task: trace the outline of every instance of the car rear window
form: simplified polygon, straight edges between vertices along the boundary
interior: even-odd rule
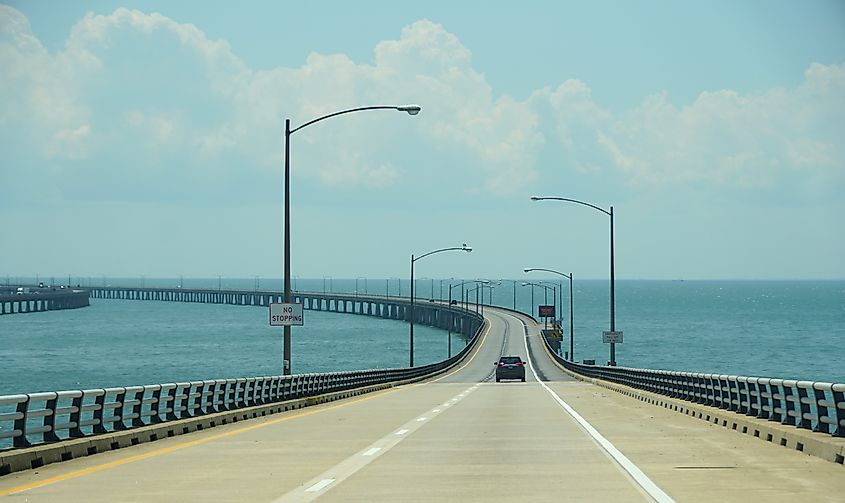
[[[502,357],[501,356],[500,361],[505,364],[513,364],[517,363],[521,361],[520,357],[516,356],[505,356],[507,357]]]

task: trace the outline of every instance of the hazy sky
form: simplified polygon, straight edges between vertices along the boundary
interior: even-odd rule
[[[596,210],[564,202],[530,202],[530,195],[570,197],[616,211],[616,269],[618,278],[844,278],[845,270],[845,3],[838,1],[531,1],[386,1],[230,2],[122,1],[26,1],[0,5],[0,275],[195,277],[282,277],[284,118],[296,126],[321,115],[357,106],[420,104],[420,115],[383,111],[350,114],[311,126],[291,136],[293,274],[302,277],[407,277],[409,254],[468,243],[474,253],[444,253],[417,262],[417,277],[522,277],[523,267],[556,268],[586,279],[608,277],[609,218]]]

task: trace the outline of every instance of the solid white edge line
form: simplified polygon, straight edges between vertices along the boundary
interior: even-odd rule
[[[336,479],[324,479],[308,488],[305,492],[317,492],[323,489],[332,483]]]
[[[381,450],[381,447],[374,447],[369,449],[362,454],[364,456],[371,456],[375,454]]]
[[[544,383],[539,378],[530,359],[527,357],[530,368],[535,379],[569,415],[616,461],[652,499],[660,503],[676,503],[673,499],[661,489],[643,472],[608,440],[602,435],[586,420]],[[528,334],[526,334],[524,340],[526,355],[530,354],[528,348]]]
[[[396,432],[396,435],[402,435],[406,434],[409,430],[407,429],[401,429]]]

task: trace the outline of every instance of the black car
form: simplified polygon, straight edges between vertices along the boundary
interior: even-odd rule
[[[495,377],[497,382],[503,379],[518,379],[525,383],[525,362],[523,362],[519,356],[501,356],[498,362],[493,362],[496,367]]]

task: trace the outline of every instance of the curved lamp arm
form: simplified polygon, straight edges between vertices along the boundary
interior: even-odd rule
[[[411,262],[415,262],[421,259],[430,255],[447,251],[460,251],[471,252],[472,248],[467,246],[465,243],[460,247],[449,247],[436,250],[429,252],[419,256],[413,258]]]
[[[401,111],[408,113],[410,115],[416,115],[421,111],[421,107],[414,105],[406,105],[402,106],[376,106],[360,107],[336,112],[314,119],[299,126],[289,131],[288,134],[292,134],[297,131],[317,122],[340,115],[350,113],[361,111],[385,109]]]
[[[602,208],[586,202],[578,200],[566,198],[556,197],[532,196],[531,201],[554,200],[570,202],[587,206],[604,213],[609,216],[612,216],[612,213]]]
[[[553,288],[541,284],[529,282],[524,282],[520,285],[523,286],[527,286],[538,287],[542,288],[546,290]]]
[[[541,268],[525,268],[524,271],[526,273],[534,271],[539,271],[548,272],[560,275],[567,278],[572,279],[570,274],[568,274],[553,270],[549,269]]]

